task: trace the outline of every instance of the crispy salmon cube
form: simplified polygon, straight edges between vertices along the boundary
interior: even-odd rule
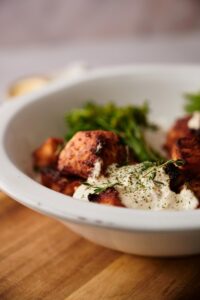
[[[63,146],[64,140],[59,138],[55,138],[51,137],[52,138],[49,138],[37,149],[33,152],[33,164],[35,168],[39,168],[39,169],[44,167],[56,165],[58,158],[59,152],[59,148],[61,148]]]
[[[168,174],[170,180],[169,181],[169,186],[172,191],[176,193],[179,193],[181,190],[185,182],[185,176],[184,171],[177,166],[173,163],[168,163],[165,167],[165,173]]]
[[[59,156],[58,163],[58,168],[62,173],[75,175],[86,179],[95,170],[97,177],[100,173],[100,171],[104,172],[108,166],[114,163],[120,164],[126,161],[126,151],[125,146],[121,144],[119,137],[114,133],[110,131],[96,130],[92,131],[84,131],[76,133],[72,139],[67,143],[65,147],[61,152]]]
[[[200,202],[200,175],[196,176],[193,176],[195,177],[189,179],[188,182],[188,186],[193,192]]]
[[[173,160],[181,159],[185,161],[185,165],[183,167],[184,170],[188,170],[192,173],[200,173],[200,137],[196,136],[191,136],[193,137],[186,137],[178,139],[174,145],[172,146],[171,155]]]
[[[164,147],[167,151],[170,157],[171,157],[172,148],[178,139],[185,137],[188,137],[193,135],[192,131],[188,128],[188,122],[191,117],[192,116],[187,116],[177,120],[174,125],[169,131],[167,135],[166,142],[164,146]]]
[[[101,204],[109,205],[114,206],[119,206],[124,207],[124,206],[121,201],[119,195],[118,191],[113,187],[111,188],[109,188],[102,192],[98,194],[90,194],[88,195],[88,199],[89,201]]]
[[[76,188],[81,185],[82,181],[81,179],[72,177],[68,177],[68,178],[61,175],[60,172],[55,169],[51,168],[45,168],[41,170],[41,183],[45,186],[58,192],[62,193],[66,195],[72,196],[74,193]]]

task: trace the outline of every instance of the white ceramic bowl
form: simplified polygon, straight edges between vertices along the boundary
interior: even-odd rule
[[[93,99],[104,103],[109,100],[115,101],[119,104],[140,103],[145,99],[149,99],[152,110],[152,118],[170,125],[177,116],[182,113],[183,102],[182,97],[183,92],[196,90],[200,89],[200,67],[190,66],[131,66],[93,71],[81,79],[74,80],[70,82],[60,81],[35,94],[21,98],[17,101],[2,105],[0,112],[0,188],[16,200],[33,209],[53,217],[63,222],[72,229],[90,240],[107,247],[125,252],[142,255],[161,256],[169,256],[186,255],[200,253],[200,210],[190,211],[164,211],[160,212],[135,210],[107,206],[84,202],[63,195],[42,186],[31,178],[31,153],[44,139],[50,136],[63,136],[66,130],[64,122],[64,113],[74,107],[80,107],[85,100]]]

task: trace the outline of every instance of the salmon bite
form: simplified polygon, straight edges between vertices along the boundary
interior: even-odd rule
[[[111,102],[104,105],[98,105],[94,103],[87,103],[81,108],[75,109],[65,115],[68,130],[65,139],[49,138],[37,149],[33,153],[33,166],[38,172],[42,184],[50,189],[83,201],[134,209],[155,210],[191,210],[199,207],[200,193],[199,183],[200,173],[200,129],[190,128],[199,113],[190,111],[199,106],[195,101],[200,101],[196,95],[189,106],[190,112],[176,121],[166,135],[158,125],[149,121],[148,105],[136,106],[131,105],[119,107]],[[158,131],[163,134],[164,144],[157,148],[158,141],[153,144],[153,138],[158,140]]]

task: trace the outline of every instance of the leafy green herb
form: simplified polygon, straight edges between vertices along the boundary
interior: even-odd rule
[[[164,183],[156,179],[157,172],[159,168],[163,168],[169,164],[173,164],[177,166],[183,166],[185,162],[183,160],[179,159],[177,160],[169,160],[165,162],[161,161],[153,162],[146,161],[141,164],[140,172],[138,177],[135,177],[137,180],[136,184],[138,188],[143,189],[147,188],[146,187],[146,186],[143,182],[144,176],[148,180],[153,182],[154,184],[159,185],[164,185]],[[108,183],[101,186],[96,186],[86,182],[82,183],[86,186],[93,189],[93,193],[91,194],[99,194],[105,191],[109,188],[113,187],[117,185],[122,185],[123,187],[123,183],[121,183],[119,179],[116,178],[117,181],[113,183],[108,182]],[[130,183],[131,185],[131,180]]]
[[[156,175],[156,167],[161,166],[163,165],[163,161],[157,160],[159,161],[153,162],[149,162],[147,161],[143,162],[141,169],[142,175],[143,177],[147,177],[147,175],[149,175],[149,179],[154,179]],[[152,173],[153,171],[153,175]],[[146,171],[148,172],[145,172]]]
[[[154,164],[153,162],[145,161],[142,163],[141,169],[141,173],[142,172],[155,165]]]
[[[177,166],[178,167],[183,166],[185,163],[185,161],[181,159],[176,159],[178,160],[169,160],[165,162],[161,161],[153,162],[143,162],[142,168],[141,169],[142,175],[143,177],[147,177],[149,180],[153,180],[156,183],[164,184],[160,182],[156,180],[155,181],[156,173],[158,168],[162,168],[168,165],[169,164],[173,164]]]
[[[184,106],[186,112],[188,113],[192,113],[196,111],[200,111],[200,92],[196,92],[198,93],[187,93],[183,96],[185,96],[186,103],[185,108]]]
[[[153,162],[148,161],[144,161],[142,164],[141,171],[142,172],[150,168],[151,167],[155,166],[155,163]]]
[[[90,184],[87,182],[83,183],[83,184],[89,187],[94,189],[94,194],[98,194],[101,193],[105,191],[109,188],[113,187],[118,184],[117,182],[115,183],[109,184],[101,187],[97,186],[94,186]]]
[[[152,171],[149,177],[147,178],[150,180],[154,180],[154,179],[156,176],[156,170],[155,169],[153,170]]]
[[[145,140],[143,132],[145,128],[155,129],[155,125],[148,122],[148,116],[149,110],[147,102],[140,106],[134,106],[132,105],[120,107],[111,102],[104,105],[99,105],[92,102],[87,102],[83,107],[79,109],[75,109],[70,112],[66,114],[65,118],[68,130],[66,137],[66,140],[69,140],[76,132],[80,131],[95,130],[99,129],[112,131],[118,134],[124,144],[129,146],[130,150],[131,148],[139,162],[148,161],[156,161],[160,159],[160,155],[156,152],[149,146]]]
[[[162,185],[164,185],[164,183],[160,181],[156,180],[153,180],[155,184]]]
[[[177,166],[183,166],[185,163],[185,161],[181,159],[174,160],[170,159],[172,160],[169,160],[165,162],[163,162],[157,163],[157,166],[162,167],[167,166],[165,165],[171,164],[171,163],[176,165]]]

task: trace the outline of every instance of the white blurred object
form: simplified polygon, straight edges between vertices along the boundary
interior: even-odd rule
[[[86,71],[88,68],[87,64],[82,62],[75,62],[77,63],[72,63],[67,66],[66,68],[61,71],[59,71],[46,75],[41,75],[27,76],[17,80],[13,83],[9,87],[6,92],[6,98],[8,99],[12,99],[16,97],[25,95],[26,94],[31,93],[40,89],[41,89],[52,82],[63,79],[67,79],[72,80],[76,78],[79,78],[84,75]]]
[[[84,75],[86,71],[90,70],[89,69],[89,65],[85,62],[81,62],[82,61],[78,62],[74,62],[70,64],[65,68],[62,70],[55,73],[54,72],[53,79],[58,80],[63,78],[70,79],[78,78]],[[55,79],[54,77],[55,75]]]
[[[184,35],[175,35],[170,37],[132,38],[113,40],[112,39],[106,42],[84,43],[66,43],[50,45],[39,44],[34,46],[24,47],[0,48],[0,103],[3,99],[3,92],[7,89],[11,82],[14,82],[18,78],[28,77],[27,75],[39,74],[43,73],[47,74],[51,74],[53,70],[63,70],[63,66],[74,65],[72,62],[79,62],[81,58],[80,64],[85,68],[84,61],[88,62],[88,65],[95,68],[100,66],[111,65],[143,63],[172,63],[176,64],[179,63],[200,64],[200,31],[182,36]],[[61,71],[56,73],[62,73]]]

